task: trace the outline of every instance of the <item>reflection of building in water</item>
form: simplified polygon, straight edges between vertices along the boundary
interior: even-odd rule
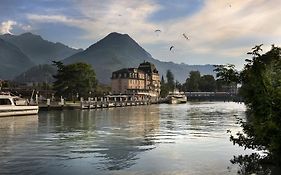
[[[90,156],[95,159],[94,155],[97,155],[104,160],[100,163],[104,168],[116,170],[130,167],[134,164],[137,157],[135,156],[141,152],[155,148],[154,136],[159,128],[159,109],[152,106],[137,106],[135,107],[121,108],[87,111],[65,111],[60,113],[56,112],[52,113],[46,113],[47,117],[40,117],[46,121],[41,121],[47,123],[49,130],[53,129],[60,133],[58,137],[66,143],[67,142],[68,147],[71,148],[70,152],[77,154],[84,154],[81,156]],[[53,127],[55,126],[61,126],[59,127]]]
[[[136,157],[140,152],[147,151],[155,148],[154,136],[157,132],[159,128],[159,116],[158,107],[156,110],[152,107],[137,107],[133,108],[127,108],[126,110],[119,108],[118,110],[114,110],[110,111],[113,117],[111,120],[107,120],[106,118],[99,120],[96,126],[103,126],[103,130],[107,131],[111,134],[105,136],[102,143],[107,150],[102,150],[98,153],[102,154],[108,161],[103,164],[109,169],[116,170],[130,167],[135,163]]]

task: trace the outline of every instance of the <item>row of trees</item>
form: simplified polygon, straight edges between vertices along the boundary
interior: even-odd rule
[[[165,97],[170,91],[174,91],[175,88],[179,90],[179,91],[190,92],[206,92],[223,91],[227,91],[226,87],[231,84],[230,82],[226,82],[222,79],[218,79],[216,80],[213,75],[201,75],[199,71],[191,71],[188,76],[186,80],[186,82],[182,83],[179,82],[174,80],[174,75],[169,69],[166,74],[166,78],[167,82],[162,75],[161,82],[161,97]]]

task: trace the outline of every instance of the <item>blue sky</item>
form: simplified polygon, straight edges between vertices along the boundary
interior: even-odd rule
[[[216,64],[233,63],[241,68],[247,55],[246,54],[254,45],[264,43],[265,49],[269,49],[271,44],[281,45],[281,15],[280,0],[117,0],[7,0],[1,0],[0,7],[0,33],[9,33],[17,35],[26,32],[30,32],[41,35],[45,39],[55,42],[61,42],[76,48],[86,48],[104,37],[111,32],[127,33],[155,58],[164,61],[172,61],[177,63],[196,64]],[[188,36],[189,40],[184,39],[183,34]],[[172,51],[168,50],[171,46],[175,46]],[[158,28],[161,32],[154,33]]]

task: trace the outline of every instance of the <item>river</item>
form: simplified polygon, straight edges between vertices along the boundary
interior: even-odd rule
[[[250,153],[242,148],[232,144],[229,140],[230,133],[226,130],[230,130],[234,133],[242,129],[236,122],[238,117],[245,118],[245,105],[231,102],[195,102],[178,105],[170,105],[166,104],[91,110],[40,111],[38,116],[28,116],[0,118],[0,174],[111,174],[115,175],[164,174],[189,174],[194,175],[217,174],[237,174],[238,167],[230,162],[234,155]]]

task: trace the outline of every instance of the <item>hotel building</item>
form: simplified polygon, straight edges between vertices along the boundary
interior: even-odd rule
[[[160,77],[158,71],[155,66],[155,65],[149,62],[145,62],[140,64],[138,68],[127,68],[121,69],[112,73],[111,82],[112,94],[124,94],[128,95],[145,96],[149,96],[153,98],[155,98],[159,97],[160,93]]]

